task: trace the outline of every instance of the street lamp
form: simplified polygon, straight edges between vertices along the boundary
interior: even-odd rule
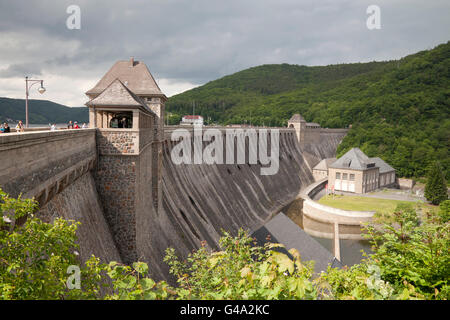
[[[40,88],[39,86],[38,91],[41,95],[42,94],[47,90],[43,87],[43,80],[36,80],[28,79],[28,76],[25,77],[26,87],[26,123],[25,125],[27,129],[29,126],[28,106],[28,101],[29,91],[34,84],[39,83],[40,83]],[[29,84],[30,82],[30,86]]]

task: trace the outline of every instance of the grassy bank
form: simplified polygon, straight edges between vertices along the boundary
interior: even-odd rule
[[[425,203],[421,201],[411,202],[413,201],[407,201],[388,199],[384,199],[371,197],[340,195],[328,195],[321,198],[318,202],[321,204],[340,209],[358,211],[375,211],[377,217],[382,217],[389,220],[397,205],[404,204],[412,205],[420,212],[432,211],[437,210],[437,207]]]

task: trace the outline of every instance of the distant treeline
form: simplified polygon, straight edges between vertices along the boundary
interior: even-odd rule
[[[396,168],[399,176],[422,177],[434,159],[440,161],[449,180],[450,120],[450,41],[431,50],[422,51],[395,61],[345,64],[313,67],[286,64],[276,65],[263,65],[238,72],[172,97],[168,100],[166,110],[170,114],[169,123],[176,124],[184,114],[192,114],[192,107],[195,103],[195,113],[203,116],[207,123],[229,124],[234,123],[251,123],[255,125],[286,126],[289,118],[295,113],[301,113],[307,121],[316,122],[331,128],[352,126],[351,130],[338,149],[338,157],[352,147],[358,147],[370,157],[379,156]]]
[[[88,122],[89,118],[88,107],[73,108],[45,100],[29,100],[29,122],[32,124],[64,123],[67,123],[69,120],[81,122]],[[3,122],[7,121],[16,123],[18,120],[22,120],[25,124],[25,99],[13,99],[0,97],[0,121]]]

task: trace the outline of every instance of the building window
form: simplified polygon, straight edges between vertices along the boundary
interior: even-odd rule
[[[109,124],[109,128],[132,128],[133,117],[132,116],[132,112],[122,112],[118,113],[115,113]]]
[[[347,180],[347,176],[348,174],[347,173],[343,173],[343,178],[341,179],[346,180]]]
[[[338,172],[336,172],[336,179],[340,179],[340,173]]]
[[[355,181],[355,174],[350,174],[349,177],[350,182],[351,181]]]

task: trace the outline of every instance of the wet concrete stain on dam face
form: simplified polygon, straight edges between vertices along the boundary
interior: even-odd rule
[[[296,198],[300,190],[313,182],[312,167],[323,158],[334,156],[337,147],[344,134],[329,134],[321,140],[321,144],[300,146],[294,132],[280,133],[279,170],[277,174],[270,176],[259,175],[261,164],[235,164],[231,165],[185,164],[175,165],[171,159],[171,151],[176,142],[165,141],[163,152],[163,163],[162,186],[163,199],[162,212],[152,221],[150,233],[151,239],[151,255],[146,257],[155,278],[168,279],[168,268],[162,261],[166,247],[173,247],[179,256],[185,257],[193,250],[199,248],[203,240],[211,249],[218,249],[218,242],[224,230],[236,234],[240,227],[251,232],[259,228],[286,205]]]

